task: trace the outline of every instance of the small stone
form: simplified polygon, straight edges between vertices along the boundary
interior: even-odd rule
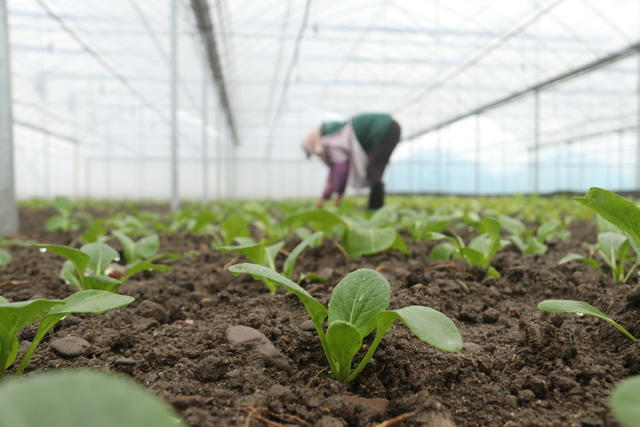
[[[53,340],[50,345],[54,352],[63,357],[71,358],[79,356],[85,353],[87,349],[91,348],[91,344],[82,338],[75,336],[69,336]]]
[[[233,345],[241,345],[251,343],[258,341],[268,341],[268,339],[259,331],[253,328],[239,325],[230,327],[226,330],[226,336],[228,341]]]
[[[492,324],[497,322],[499,318],[499,312],[494,308],[488,308],[482,315],[482,319],[484,323],[487,323]]]
[[[424,288],[424,285],[422,283],[418,283],[411,286],[411,290],[412,289],[418,290]]]
[[[339,397],[348,403],[354,406],[362,406],[371,409],[375,410],[377,412],[383,413],[387,411],[390,402],[386,399],[380,398],[364,398],[359,396],[353,395],[340,395]]]
[[[229,327],[226,332],[227,340],[233,345],[242,345],[249,344],[254,345],[256,350],[261,353],[269,364],[283,370],[290,371],[291,367],[287,359],[264,334],[254,328],[240,325]]]
[[[137,315],[148,318],[153,319],[160,323],[165,323],[168,317],[166,311],[163,306],[159,304],[149,300],[143,300],[137,308]]]
[[[185,321],[184,319],[184,323],[188,325],[194,325],[195,321],[194,323],[194,320],[190,319],[186,319]]]
[[[313,331],[315,330],[315,326],[312,320],[308,320],[304,322],[300,325],[300,327],[301,329],[307,331]]]

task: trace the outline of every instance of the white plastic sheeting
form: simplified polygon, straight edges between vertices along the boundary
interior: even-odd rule
[[[189,1],[183,0],[179,8],[179,190],[184,198],[199,199],[203,193],[201,84],[204,78],[209,92],[208,186],[211,198],[249,197],[262,198],[314,196],[320,192],[325,172],[319,161],[305,161],[298,143],[310,127],[329,119],[343,119],[361,111],[386,111],[395,114],[407,137],[640,42],[640,3],[636,0],[516,0],[502,3],[494,0],[209,0],[211,19],[240,144],[234,147],[218,95],[219,88],[203,70],[204,53]],[[114,0],[24,0],[10,3],[10,31],[12,46],[17,188],[19,197],[67,195],[100,198],[169,198],[170,180],[170,1]],[[395,191],[475,193],[581,190],[593,184],[622,189],[636,188],[639,62],[637,54],[538,91],[538,113],[533,93],[400,144],[387,173],[388,187]]]

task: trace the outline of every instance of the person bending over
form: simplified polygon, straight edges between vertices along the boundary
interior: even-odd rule
[[[400,139],[401,127],[389,114],[379,113],[365,113],[354,116],[346,122],[326,122],[311,130],[301,143],[308,158],[316,154],[329,168],[329,172],[322,196],[316,207],[321,208],[335,193],[335,205],[339,207],[347,185],[357,188],[370,187],[368,209],[373,210],[381,208],[384,204],[384,185],[382,181],[383,174],[392,153]]]

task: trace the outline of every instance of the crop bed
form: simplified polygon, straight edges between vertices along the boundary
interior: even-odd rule
[[[309,293],[326,305],[334,285],[349,272],[364,267],[380,271],[392,285],[391,308],[418,305],[431,306],[453,319],[463,337],[464,349],[458,353],[444,353],[421,342],[399,323],[392,327],[364,372],[348,386],[330,378],[319,340],[309,327],[307,314],[297,299],[281,290],[275,295],[267,293],[263,284],[247,275],[232,276],[226,268],[245,259],[241,255],[211,250],[208,236],[178,233],[161,235],[162,250],[187,255],[173,263],[171,273],[146,272],[121,285],[119,293],[137,298],[131,305],[101,315],[69,315],[46,336],[26,370],[30,372],[65,367],[90,367],[127,374],[171,403],[190,426],[245,425],[274,425],[357,426],[373,425],[494,426],[618,426],[607,406],[607,397],[613,385],[626,377],[640,373],[640,355],[635,344],[607,324],[590,316],[550,315],[537,310],[536,304],[547,297],[585,300],[612,316],[635,336],[640,335],[640,289],[636,275],[626,284],[614,284],[610,277],[580,263],[557,264],[566,253],[579,251],[581,242],[596,240],[595,223],[577,220],[570,225],[571,240],[550,244],[546,255],[523,255],[512,245],[498,252],[492,263],[502,278],[484,278],[484,272],[457,261],[428,261],[427,255],[437,242],[407,242],[411,256],[391,249],[371,256],[347,257],[333,239],[326,239],[321,246],[304,250],[294,272],[312,272],[329,278],[325,283],[302,283]],[[12,247],[13,262],[0,271],[0,294],[11,300],[66,297],[74,291],[58,277],[62,258],[52,254],[38,254],[35,248]],[[44,232],[42,224],[54,212],[44,209],[22,209],[22,239],[76,246],[77,232]],[[275,358],[248,345],[231,344],[226,329],[240,324],[260,330],[284,356]],[[80,357],[62,357],[49,346],[55,340],[69,335],[82,338],[91,344]],[[29,342],[35,333],[34,326],[23,329],[20,339]],[[290,249],[298,240],[290,237],[285,247]]]

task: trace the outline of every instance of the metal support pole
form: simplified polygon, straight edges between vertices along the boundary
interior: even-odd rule
[[[222,113],[218,110],[215,114],[216,124],[215,126],[216,132],[216,191],[217,199],[220,200],[223,198],[222,191],[222,125]]]
[[[637,54],[637,86],[636,90],[637,114],[637,121],[638,127],[636,131],[636,165],[635,188],[636,190],[640,189],[640,54]]]
[[[533,150],[532,154],[533,158],[531,162],[531,183],[530,187],[532,193],[536,194],[539,193],[539,158],[540,136],[540,114],[539,95],[539,91],[534,91],[534,131]]]
[[[11,108],[11,65],[9,61],[9,22],[7,10],[7,0],[0,0],[0,235],[18,234],[18,210],[16,203],[13,158],[13,120]]]
[[[203,57],[202,65],[203,63],[202,78],[202,103],[201,107],[202,119],[202,176],[203,181],[202,184],[202,202],[207,204],[209,196],[208,182],[209,178],[208,171],[208,117],[207,74],[208,67],[207,64]]]
[[[8,21],[7,0],[0,0],[0,235],[17,234],[19,229],[18,215],[15,194],[13,141],[12,101],[11,88],[11,79],[9,33]]]
[[[474,181],[475,185],[475,194],[478,195],[480,194],[481,185],[480,184],[480,150],[480,117],[478,113],[475,116],[475,177]]]
[[[443,174],[442,167],[443,167],[442,160],[441,132],[438,128],[436,131],[436,156],[437,156],[436,160],[437,164],[436,167],[436,186],[435,190],[438,194],[443,192],[442,183],[442,172]]]
[[[80,149],[78,144],[74,144],[72,150],[73,148],[73,194],[76,199],[80,199],[80,187],[79,189],[80,181]]]
[[[170,35],[171,33],[171,66],[170,71],[171,89],[170,93],[171,113],[171,149],[170,153],[171,157],[171,193],[170,208],[172,212],[176,212],[179,207],[178,172],[178,119],[177,115],[178,105],[178,94],[177,90],[178,82],[178,60],[177,27],[178,23],[177,16],[178,0],[171,0]]]
[[[623,136],[623,132],[619,130],[618,135],[618,157],[617,161],[618,165],[617,164],[618,174],[618,181],[617,190],[622,190],[624,187],[624,151]],[[640,132],[640,127],[637,131]]]

